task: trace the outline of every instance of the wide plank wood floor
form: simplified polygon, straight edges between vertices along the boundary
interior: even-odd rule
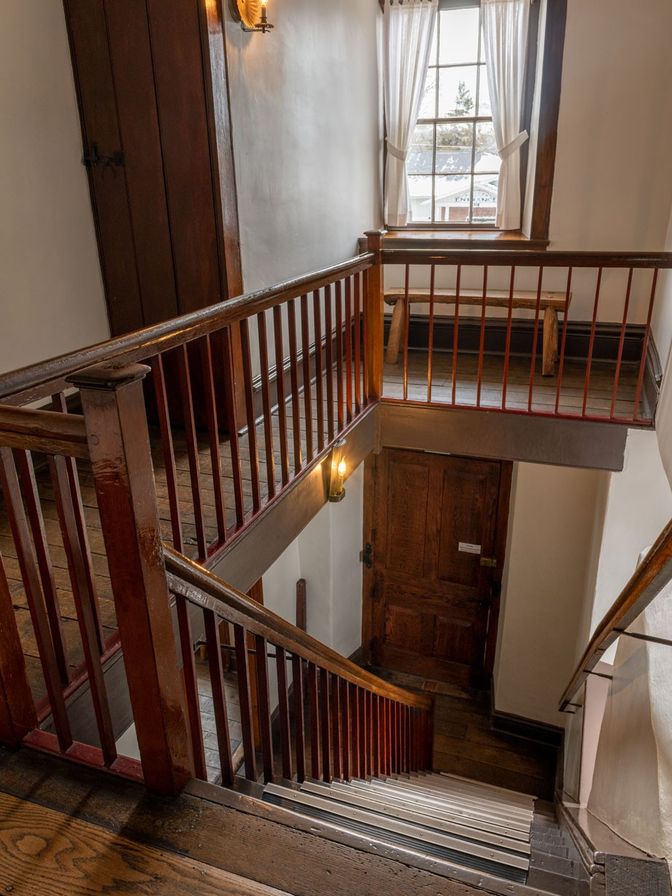
[[[146,896],[184,896],[188,893],[194,896],[281,896],[281,891],[265,886],[176,853],[147,846],[67,815],[0,792],[0,892],[21,896],[123,896],[130,893]]]

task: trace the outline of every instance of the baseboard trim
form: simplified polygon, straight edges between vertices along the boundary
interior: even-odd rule
[[[498,711],[493,708],[491,712],[491,723],[493,730],[558,749],[562,746],[564,738],[564,732],[562,728],[516,715]]]

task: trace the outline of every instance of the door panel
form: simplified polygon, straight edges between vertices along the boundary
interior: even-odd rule
[[[502,526],[506,529],[506,517],[500,513],[502,506],[508,507],[508,475],[502,476],[502,463],[388,449],[373,460],[373,476],[366,476],[371,532],[364,535],[374,546],[373,586],[364,610],[370,619],[372,661],[380,665],[426,676],[469,684],[481,683],[486,671],[487,636],[496,631],[498,584],[503,557],[499,558],[499,567],[481,564],[482,557],[491,561],[503,549]],[[500,495],[500,482],[504,482],[505,500]]]

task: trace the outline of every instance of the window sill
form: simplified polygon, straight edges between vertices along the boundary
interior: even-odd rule
[[[479,230],[409,229],[389,230],[384,238],[384,248],[451,249],[499,249],[529,251],[544,251],[549,245],[549,240],[531,239],[516,231]]]

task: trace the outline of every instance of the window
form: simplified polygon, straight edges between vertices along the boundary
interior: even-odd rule
[[[407,170],[411,200],[411,224],[436,224],[460,227],[495,226],[500,161],[495,142],[483,45],[480,3],[467,0],[457,2],[443,3],[437,17],[421,109],[407,160]]]

